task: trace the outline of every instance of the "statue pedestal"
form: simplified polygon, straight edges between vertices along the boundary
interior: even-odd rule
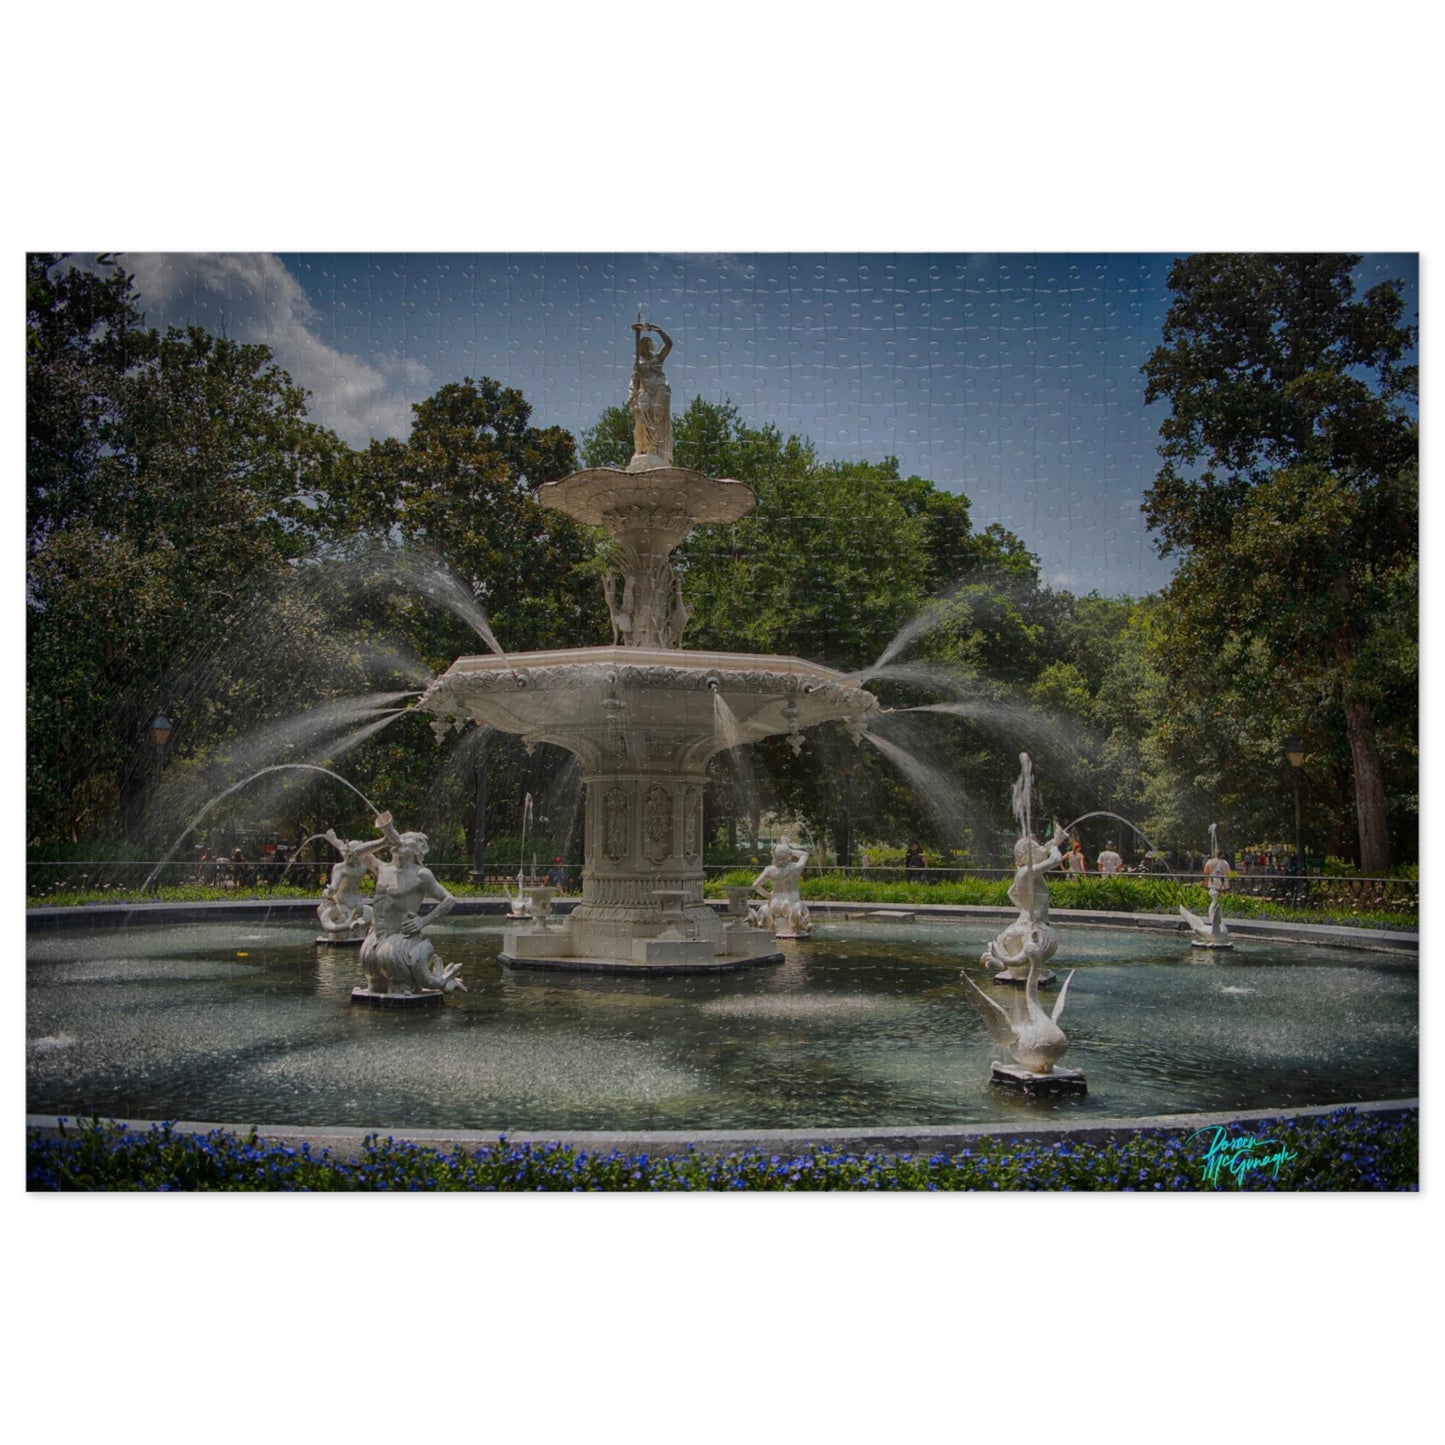
[[[994,972],[992,982],[1022,986],[1027,982],[1031,960],[1037,963],[1037,985],[1042,987],[1055,982],[1055,974],[1045,966],[1058,950],[1058,934],[1046,921],[1038,920],[1026,913],[1022,914],[992,941],[981,956],[980,961]]]
[[[991,982],[1019,987],[1027,986],[1028,971],[1026,966],[1021,969],[1010,968],[993,975]],[[1057,983],[1057,976],[1052,970],[1041,968],[1037,972],[1036,987],[1044,988]]]
[[[365,933],[356,936],[336,935],[318,935],[314,941],[317,946],[350,947],[360,947],[365,937]]]
[[[382,994],[360,987],[352,989],[350,996],[351,1003],[376,1007],[399,1008],[441,1005],[445,998],[440,990],[397,994]]]
[[[729,918],[724,930],[722,940],[722,953],[729,955],[746,955],[753,951],[757,941],[758,930],[750,926],[745,919]]]
[[[679,937],[670,937],[665,934],[655,938],[634,940],[632,946],[632,962],[653,968],[670,967],[684,970],[702,967],[711,968],[719,957],[711,940],[690,940]]]
[[[1087,1093],[1085,1078],[1082,1070],[1056,1069],[1047,1074],[1035,1073],[1017,1065],[994,1062],[991,1069],[990,1085],[1011,1089],[1030,1097],[1049,1097],[1063,1095],[1083,1095]]]
[[[1209,950],[1229,950],[1233,948],[1233,943],[1229,941],[1217,941],[1200,937],[1196,937],[1191,940],[1191,947]]]

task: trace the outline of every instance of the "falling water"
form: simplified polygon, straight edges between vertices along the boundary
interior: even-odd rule
[[[566,850],[575,828],[578,808],[582,797],[580,782],[581,764],[575,755],[568,754],[545,785],[537,804],[537,822],[547,828],[548,852],[550,856],[566,856]]]
[[[408,713],[411,709],[389,709],[344,736],[313,743],[302,757],[287,759],[295,765],[331,766],[364,741]],[[287,780],[278,774],[271,786],[264,786],[248,799],[248,806],[255,811],[267,810],[284,793]],[[259,750],[253,743],[247,746],[240,762],[242,766],[251,761],[261,761],[255,756]],[[237,759],[233,758],[228,761],[227,771],[232,777],[240,770]],[[285,758],[285,749],[274,747],[261,755],[274,757],[278,752]],[[186,795],[188,807],[192,806],[197,789],[191,788]],[[250,772],[251,779],[260,776],[269,770],[263,766]],[[214,786],[214,772],[207,786]]]
[[[958,796],[954,782],[942,769],[924,763],[912,753],[881,736],[876,726],[863,733],[866,740],[891,761],[908,778],[917,796],[938,818],[950,836],[958,836],[971,822],[968,804]]]
[[[525,882],[525,850],[527,826],[532,814],[533,802],[531,793],[527,792],[524,796],[524,802],[521,820],[517,882],[518,894],[521,895]]]
[[[889,710],[890,714],[934,713],[955,716],[1002,730],[1007,729],[1011,736],[1047,750],[1076,751],[1083,736],[1078,724],[1066,724],[1038,710],[1020,704],[997,699],[976,698],[969,701],[933,703]]]
[[[329,702],[254,729],[229,747],[222,754],[223,766],[233,773],[244,768],[253,768],[287,748],[308,748],[319,743],[329,731],[354,725],[363,719],[384,716],[388,721],[401,711],[395,704],[415,694],[406,691],[371,694]],[[352,739],[339,749],[343,751],[360,739]],[[336,745],[327,744],[328,751]]]
[[[971,696],[977,689],[977,674],[972,670],[955,664],[933,663],[925,661],[872,667],[849,675],[850,679],[859,683],[878,682],[893,682],[926,688],[936,693],[942,691],[959,696]]]
[[[450,612],[465,624],[497,655],[504,655],[486,613],[468,585],[437,556],[414,546],[404,548],[375,550],[343,562],[327,561],[326,585],[351,583],[367,590],[375,590],[391,584],[400,584]]]
[[[291,854],[276,884],[277,888],[285,883],[293,865],[299,860],[301,854],[310,843],[317,841],[326,840],[326,833],[316,833],[308,836],[302,840]]]
[[[714,730],[726,756],[741,805],[741,812],[754,819],[760,816],[762,811],[760,791],[750,752],[745,745],[750,741],[730,706],[719,690],[713,693]]]
[[[195,817],[148,876],[142,886],[142,891],[149,891],[163,868],[170,862],[181,845],[212,809],[228,797],[259,777],[291,770],[318,772],[329,776],[349,789],[376,815],[379,811],[373,803],[347,780],[329,769],[318,765],[306,763],[282,763],[263,768],[229,787],[207,803]],[[372,733],[391,719],[387,718],[362,731]]]
[[[1105,810],[1097,810],[1080,816],[1067,825],[1066,831],[1070,831],[1081,822],[1097,817],[1108,817],[1122,823],[1129,828],[1143,840],[1148,851],[1156,856],[1162,862],[1163,856],[1144,832],[1130,820],[1116,813]],[[1169,873],[1174,877],[1172,868]]]
[[[1027,752],[1019,754],[1021,769],[1019,777],[1012,786],[1011,801],[1013,814],[1019,826],[1021,840],[1032,837],[1032,801],[1033,783],[1032,762]]]
[[[733,749],[741,746],[749,741],[729,704],[728,704],[720,689],[713,693],[714,732],[723,749]]]
[[[901,629],[884,649],[870,671],[875,673],[885,667],[917,639],[943,624],[956,615],[955,609],[950,605],[954,595],[964,584],[960,583],[941,596],[930,601],[921,612]]]
[[[399,676],[415,687],[424,688],[434,680],[434,670],[414,655],[392,646],[383,646],[366,640],[351,644],[370,677],[388,674]]]

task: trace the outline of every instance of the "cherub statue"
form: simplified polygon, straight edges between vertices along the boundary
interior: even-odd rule
[[[776,936],[784,938],[806,936],[812,931],[809,911],[800,896],[800,882],[808,860],[808,852],[794,848],[785,837],[774,848],[771,863],[765,867],[754,881],[752,888],[763,896],[764,902],[749,909],[749,923],[760,928],[771,928]]]
[[[1038,965],[1037,983],[1046,984],[1054,979],[1053,973],[1042,966],[1057,952],[1058,936],[1048,922],[1049,898],[1045,873],[1062,865],[1062,849],[1068,834],[1056,821],[1053,836],[1046,848],[1030,836],[1020,837],[1014,848],[1015,877],[1007,896],[1020,909],[1019,917],[988,945],[979,961],[997,970],[996,981],[1025,983],[1030,967]]]
[[[368,870],[368,856],[386,843],[384,838],[369,840],[343,840],[329,827],[324,836],[342,857],[334,866],[317,911],[323,933],[335,940],[358,939],[366,934],[372,922],[372,908],[358,889]]]

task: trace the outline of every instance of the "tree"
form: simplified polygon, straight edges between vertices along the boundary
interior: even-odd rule
[[[1327,752],[1331,742],[1319,728],[1333,710],[1340,716],[1351,760],[1360,867],[1369,874],[1384,873],[1390,859],[1384,748],[1411,747],[1414,713],[1382,719],[1380,708],[1391,688],[1379,669],[1385,653],[1400,654],[1400,638],[1381,649],[1381,628],[1398,634],[1402,620],[1394,606],[1418,558],[1412,325],[1406,325],[1400,283],[1383,282],[1356,299],[1352,275],[1360,257],[1341,255],[1201,255],[1176,261],[1168,279],[1174,295],[1160,346],[1146,363],[1147,401],[1166,400],[1171,412],[1160,426],[1162,467],[1143,507],[1161,554],[1178,553],[1184,559],[1169,589],[1164,655],[1184,709],[1191,680],[1211,675],[1210,659],[1241,638],[1259,643],[1277,671],[1310,681],[1317,704],[1312,715],[1296,715],[1293,727]],[[1259,701],[1233,692],[1231,706],[1249,708]]]
[[[97,259],[105,273],[74,268],[59,254],[33,253],[27,256],[26,396],[27,423],[27,538],[31,555],[47,536],[90,505],[93,478],[103,466],[114,415],[116,388],[148,342],[135,301],[132,279],[106,255]]]
[[[578,645],[602,638],[607,622],[599,585],[589,565],[593,542],[587,529],[535,501],[536,488],[575,469],[575,442],[564,429],[531,427],[531,408],[521,393],[488,378],[465,378],[415,406],[412,431],[406,441],[374,442],[360,458],[350,478],[338,484],[326,503],[331,527],[337,534],[403,541],[408,548],[433,552],[461,578],[485,612],[501,645],[509,651]],[[441,624],[426,641],[411,628],[431,664],[445,667],[462,650],[480,645],[453,626]]]
[[[241,345],[198,330],[142,330],[125,273],[95,276],[43,255],[29,260],[27,297],[29,781],[32,836],[74,836],[136,829],[150,773],[146,724],[159,706],[173,712],[172,751],[183,756],[220,731],[244,728],[278,695],[295,711],[295,678],[305,669],[310,686],[324,690],[327,652],[310,644],[315,619],[288,616],[274,600],[289,578],[288,563],[312,546],[311,514],[295,481],[308,460],[337,452],[340,442],[305,419],[305,396],[273,362],[267,347]]]

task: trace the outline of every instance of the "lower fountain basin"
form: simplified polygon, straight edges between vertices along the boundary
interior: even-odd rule
[[[1069,993],[1066,1066],[1087,1074],[1087,1096],[1032,1100],[989,1085],[994,1047],[958,976],[961,968],[983,982],[977,959],[989,925],[957,918],[910,925],[820,919],[810,941],[779,944],[783,963],[757,971],[664,978],[509,970],[497,964],[505,921],[457,918],[428,931],[446,961],[464,960],[467,991],[428,1011],[357,1009],[347,1002],[357,979],[355,952],[317,949],[307,924],[233,922],[35,934],[30,938],[27,1001],[27,1111],[32,1114],[270,1124],[523,1130],[722,1129],[926,1126],[1321,1105],[1412,1097],[1418,1093],[1418,978],[1415,958],[1240,938],[1232,953],[1201,956],[1183,935],[1060,926],[1060,958],[1078,970]]]

